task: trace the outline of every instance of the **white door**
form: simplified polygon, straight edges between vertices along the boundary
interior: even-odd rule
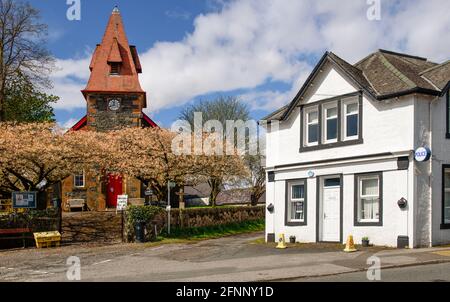
[[[322,218],[322,241],[327,242],[340,242],[340,187],[323,187],[323,196],[322,205],[323,209]]]

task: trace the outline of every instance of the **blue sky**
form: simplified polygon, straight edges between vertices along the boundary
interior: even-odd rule
[[[370,7],[365,0],[330,1],[312,0],[174,0],[159,1],[137,0],[81,0],[81,21],[70,21],[65,17],[68,6],[65,0],[30,0],[31,4],[40,9],[44,22],[49,25],[49,36],[48,47],[57,59],[58,70],[51,76],[55,87],[51,92],[61,97],[61,101],[55,106],[58,123],[68,126],[85,114],[85,102],[80,92],[89,77],[88,64],[95,45],[100,42],[113,7],[118,4],[122,15],[130,43],[136,45],[140,53],[144,73],[141,77],[141,84],[148,94],[149,108],[145,111],[156,121],[166,127],[175,121],[184,105],[202,98],[209,98],[218,95],[237,95],[251,107],[253,118],[260,118],[290,101],[325,50],[330,50],[350,62],[354,62],[379,48],[384,48],[424,56],[439,62],[449,58],[450,40],[450,19],[447,14],[450,9],[450,0],[381,0],[381,19],[376,21],[367,19],[367,12]]]

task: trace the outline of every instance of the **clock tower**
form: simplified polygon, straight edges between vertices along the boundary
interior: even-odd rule
[[[97,45],[90,65],[91,75],[86,87],[82,92],[87,102],[87,111],[86,128],[89,130],[104,131],[113,130],[124,127],[137,127],[144,126],[145,121],[142,111],[146,106],[146,94],[141,88],[138,75],[142,70],[137,50],[135,46],[130,46],[125,32],[123,22],[117,6],[113,11],[111,15],[104,35],[101,44]]]
[[[125,32],[122,18],[116,6],[110,16],[106,30],[101,43],[97,45],[89,67],[91,72],[86,88],[82,91],[87,103],[87,114],[69,130],[74,131],[107,131],[119,129],[125,127],[159,127],[143,111],[146,107],[146,93],[141,88],[138,75],[143,72],[136,47],[129,45]],[[88,210],[104,210],[108,208],[116,208],[119,195],[127,195],[129,199],[140,200],[145,198],[142,183],[136,179],[124,175],[120,177],[108,175],[102,178],[88,171],[78,171],[80,172],[62,181],[61,194],[65,209],[69,210],[72,204],[77,204],[82,200]]]

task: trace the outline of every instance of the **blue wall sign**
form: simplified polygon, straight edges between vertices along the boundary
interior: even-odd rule
[[[425,162],[429,160],[430,160],[432,153],[430,149],[426,147],[419,147],[415,152],[415,160],[418,162]]]
[[[13,208],[18,209],[33,209],[37,208],[37,192],[13,192],[12,195],[13,204]]]

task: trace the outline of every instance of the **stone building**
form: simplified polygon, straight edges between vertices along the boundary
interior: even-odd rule
[[[129,44],[119,10],[114,8],[101,43],[97,45],[89,67],[91,71],[90,78],[85,89],[81,91],[87,102],[87,115],[72,127],[70,131],[107,131],[125,127],[158,127],[143,111],[147,106],[146,93],[140,86],[138,75],[143,72],[136,47]],[[125,177],[118,177],[108,176],[101,178],[89,175],[85,170],[62,181],[61,192],[63,205],[67,206],[72,201],[84,201],[88,209],[101,211],[110,208],[115,208],[117,204],[117,196],[125,194],[132,198],[143,198],[144,192],[142,185],[138,180]]]

